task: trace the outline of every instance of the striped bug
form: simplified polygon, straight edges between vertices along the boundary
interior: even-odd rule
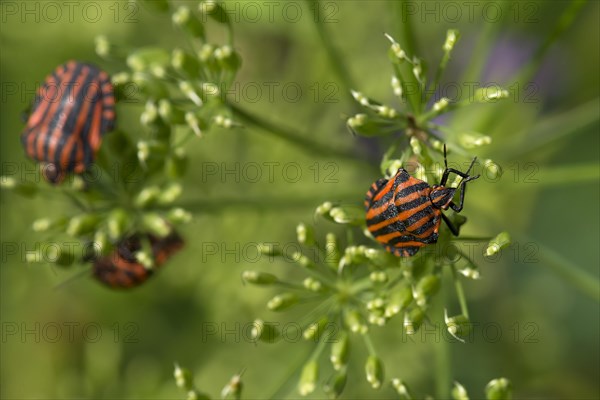
[[[477,179],[480,175],[472,176],[468,175],[476,160],[476,156],[465,173],[448,167],[446,157],[446,149],[444,145],[444,160],[445,168],[439,185],[430,186],[428,183],[410,176],[406,170],[402,168],[398,170],[394,177],[389,180],[383,178],[373,183],[366,195],[365,202],[367,227],[369,231],[377,241],[384,245],[385,249],[396,256],[409,257],[417,253],[420,248],[437,242],[440,225],[442,218],[453,234],[458,237],[459,229],[441,212],[450,208],[458,213],[462,210],[463,206],[467,182]],[[451,172],[463,178],[457,188],[445,187]],[[453,200],[457,189],[460,189],[460,199],[457,205]]]
[[[110,255],[99,258],[94,261],[93,270],[93,276],[98,280],[108,286],[115,289],[126,289],[138,286],[145,282],[154,273],[155,269],[161,267],[169,258],[183,247],[184,243],[183,239],[174,231],[164,238],[160,238],[150,235],[146,236],[149,241],[155,266],[154,268],[147,268],[137,261],[135,253],[142,249],[142,238],[138,235],[132,236],[121,241]]]
[[[114,128],[115,118],[113,87],[107,73],[93,65],[70,60],[58,68],[45,79],[44,83],[37,91],[26,126],[21,135],[21,141],[28,157],[42,163],[42,171],[45,178],[53,184],[61,183],[66,172],[83,173],[94,160],[101,143],[103,135]]]

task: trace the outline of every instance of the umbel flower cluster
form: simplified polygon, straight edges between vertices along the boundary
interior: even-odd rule
[[[180,182],[187,170],[188,160],[185,149],[191,139],[201,136],[213,127],[228,128],[235,126],[222,94],[233,81],[242,61],[233,48],[232,27],[226,13],[218,3],[202,1],[194,10],[185,5],[175,6],[166,0],[143,3],[161,12],[170,13],[174,25],[189,37],[188,46],[169,49],[154,47],[131,49],[115,45],[104,35],[96,39],[96,53],[111,64],[121,66],[123,70],[110,74],[117,107],[117,126],[120,113],[138,112],[140,103],[145,104],[137,126],[118,127],[105,135],[93,162],[55,185],[41,179],[19,180],[12,176],[2,176],[2,187],[28,197],[39,195],[65,197],[71,206],[68,215],[41,218],[33,223],[33,230],[47,236],[47,240],[27,254],[27,261],[53,264],[62,267],[94,261],[94,276],[111,287],[128,288],[141,283],[184,244],[175,229],[177,225],[189,222],[192,214],[177,204],[184,190]],[[228,44],[214,44],[207,40],[205,25],[209,21],[225,26],[229,34]]]
[[[319,238],[311,226],[300,224],[297,228],[297,241],[307,251],[288,254],[265,244],[259,249],[266,257],[277,257],[303,271],[305,277],[299,281],[282,279],[267,271],[244,271],[243,281],[256,285],[276,288],[280,291],[266,305],[270,311],[289,312],[291,318],[298,316],[304,339],[316,342],[313,354],[303,368],[298,383],[298,392],[304,396],[314,392],[320,379],[319,358],[327,353],[332,366],[323,388],[328,395],[335,398],[342,393],[347,377],[349,354],[354,344],[353,336],[366,347],[368,355],[363,362],[367,382],[376,390],[385,383],[384,366],[369,332],[374,327],[383,327],[393,318],[402,318],[405,335],[413,335],[430,318],[442,318],[438,315],[428,316],[429,308],[441,285],[444,275],[452,279],[461,310],[457,315],[444,310],[443,318],[449,335],[462,342],[471,332],[468,307],[460,279],[478,279],[481,271],[461,246],[462,237],[453,238],[446,227],[441,228],[437,244],[425,247],[412,257],[397,257],[383,249],[374,239],[366,228],[364,210],[357,206],[327,202],[316,208],[316,215],[343,227],[343,241],[333,232],[326,233],[324,238]],[[395,71],[391,83],[394,94],[400,99],[401,109],[397,110],[369,98],[357,91],[351,91],[354,98],[365,111],[349,118],[347,123],[352,132],[365,136],[382,136],[401,132],[384,155],[381,164],[381,171],[385,178],[391,178],[401,166],[419,179],[432,185],[440,181],[443,170],[440,160],[445,144],[453,154],[472,157],[471,150],[490,143],[492,138],[478,133],[453,133],[432,122],[433,118],[458,107],[480,102],[491,102],[507,96],[506,91],[499,88],[479,88],[474,97],[460,104],[453,104],[444,97],[432,103],[421,61],[416,57],[409,57],[392,38],[387,36],[392,43],[389,54]],[[276,324],[259,319],[255,321],[255,339],[270,343],[276,343],[281,335]],[[487,242],[485,254],[491,257],[510,244],[509,233],[503,232],[493,237],[468,239]],[[451,29],[443,46],[444,53],[433,86],[438,83],[459,33]],[[402,380],[392,379],[393,384],[401,398],[411,398]],[[499,167],[490,159],[482,163],[486,173],[494,175],[500,173]],[[467,219],[453,212],[448,219],[459,229]],[[461,179],[457,179],[447,185],[457,187]],[[455,392],[460,394],[462,386],[458,385]],[[306,310],[295,313],[294,308]]]

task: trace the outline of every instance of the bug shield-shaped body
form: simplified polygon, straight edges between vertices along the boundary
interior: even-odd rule
[[[45,177],[52,183],[59,183],[66,172],[83,173],[94,160],[101,143],[103,135],[113,129],[115,120],[113,88],[107,73],[90,64],[73,61],[69,61],[55,70],[38,90],[25,128],[21,136],[22,144],[28,157],[41,163]]]
[[[427,183],[410,176],[406,170],[401,168],[391,180],[381,179],[374,183],[367,193],[365,201],[367,228],[376,240],[383,244],[386,250],[397,256],[409,257],[415,254],[422,247],[437,242],[442,216],[441,210],[449,207],[456,189],[439,186],[430,187]]]

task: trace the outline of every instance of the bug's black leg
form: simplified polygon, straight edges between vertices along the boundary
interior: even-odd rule
[[[459,234],[459,230],[452,222],[447,216],[442,213],[442,218],[454,236],[458,236]]]

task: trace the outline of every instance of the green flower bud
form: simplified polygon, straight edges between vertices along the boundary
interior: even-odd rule
[[[281,334],[278,328],[274,324],[268,323],[262,320],[258,319],[253,322],[253,327],[250,334],[251,338],[256,341],[260,340],[261,341],[267,343],[274,343],[280,338]]]
[[[331,233],[326,233],[325,254],[325,263],[336,270],[338,266],[341,258],[341,256],[337,238],[335,234]]]
[[[443,47],[444,52],[449,53],[451,52],[459,38],[460,38],[460,34],[458,30],[452,29],[451,29],[447,31],[446,39],[444,44]]]
[[[500,233],[488,243],[488,246],[486,250],[486,255],[491,256],[496,254],[502,249],[508,247],[511,243],[511,238],[508,232],[505,231]]]
[[[347,373],[344,369],[344,371],[340,371],[332,375],[332,376],[329,380],[325,385],[323,389],[329,398],[334,399],[341,395],[345,387],[347,379]]]
[[[471,149],[479,147],[490,144],[492,142],[492,138],[488,136],[475,132],[466,132],[460,134],[458,138],[459,142],[461,146],[467,149]]]
[[[407,385],[401,380],[395,377],[392,381],[392,385],[396,391],[398,395],[400,400],[411,400],[414,398],[413,397]]]
[[[187,81],[179,81],[179,88],[183,94],[191,100],[196,106],[201,107],[203,104],[203,102],[199,95],[198,96],[197,90],[191,82]],[[188,114],[195,115],[192,113],[187,112],[186,115],[186,123],[188,120]]]
[[[385,325],[387,321],[382,310],[380,309],[375,309],[368,314],[368,320],[370,324],[379,326],[383,326]]]
[[[333,206],[334,205],[330,202],[324,202],[316,208],[315,213],[316,214],[322,216],[328,216],[329,212]]]
[[[417,155],[421,155],[422,151],[422,147],[421,143],[419,139],[413,136],[413,137],[410,138],[410,145],[414,154]]]
[[[197,59],[181,49],[177,48],[173,50],[171,57],[171,64],[175,70],[191,78],[198,78],[200,70],[200,65]]]
[[[165,205],[173,203],[181,194],[183,190],[181,184],[177,183],[171,183],[159,193],[158,199],[157,197],[158,204]]]
[[[174,106],[170,100],[166,99],[160,99],[158,103],[158,113],[163,120],[168,123],[177,124],[185,124],[184,112],[179,108]]]
[[[347,120],[347,125],[350,130],[356,134],[368,137],[385,135],[389,133],[389,124],[384,124],[371,118],[369,118],[367,114],[360,113],[355,115]]]
[[[235,374],[230,380],[225,387],[221,390],[221,399],[225,399],[231,396],[235,399],[238,400],[240,399],[243,385],[241,379],[241,374]]]
[[[164,237],[168,236],[171,232],[171,228],[167,222],[158,214],[154,212],[150,212],[144,214],[142,218],[142,222],[145,229],[150,233],[155,235],[159,237]]]
[[[197,56],[199,60],[203,63],[207,63],[212,59],[214,58],[214,53],[215,47],[211,44],[204,44],[202,46],[198,52]]]
[[[413,66],[412,71],[415,78],[418,82],[422,82],[424,78],[423,78],[422,74],[423,74],[421,62],[417,57],[413,57]]]
[[[298,296],[292,293],[283,293],[276,296],[269,300],[267,304],[267,308],[272,311],[282,311],[288,309],[294,305],[299,301]]]
[[[227,117],[223,115],[218,115],[214,117],[214,124],[219,127],[227,129],[229,129],[235,125],[232,119]]]
[[[508,400],[512,399],[512,387],[511,383],[508,379],[504,378],[497,378],[499,379],[494,379],[488,383],[485,389],[486,395],[486,400]]]
[[[157,186],[150,186],[152,187],[147,187],[141,190],[135,198],[134,202],[137,207],[144,208],[154,205],[158,200],[158,199],[161,194],[161,189]]]
[[[428,299],[434,295],[439,291],[441,285],[441,281],[439,275],[435,274],[429,274],[420,279],[416,286],[414,290],[413,296],[420,307],[426,305]]]
[[[389,318],[397,314],[402,311],[412,302],[413,298],[412,290],[409,285],[404,285],[394,291],[390,296],[384,312],[384,315]]]
[[[187,392],[187,396],[186,399],[189,400],[211,400],[211,397],[204,393],[200,392],[196,389],[192,389]]]
[[[500,99],[509,98],[509,93],[508,91],[497,86],[486,87],[480,88],[475,91],[473,101],[481,103],[488,103],[495,102]]]
[[[194,37],[204,39],[204,28],[201,22],[192,12],[187,6],[181,6],[173,13],[172,18],[173,23],[181,28],[188,33]]]
[[[183,149],[177,148],[167,159],[165,165],[165,169],[168,176],[172,178],[178,179],[184,176],[187,170],[188,162],[188,158]]]
[[[314,229],[311,227],[301,223],[296,228],[297,239],[299,243],[307,246],[311,246],[315,243],[314,234]]]
[[[318,362],[315,360],[311,360],[305,364],[302,370],[298,386],[298,390],[301,396],[305,396],[312,393],[315,390],[318,377]]]
[[[274,244],[259,243],[257,247],[259,252],[264,255],[271,256],[282,256],[282,254],[280,250],[275,248]]]
[[[386,272],[382,271],[373,271],[369,276],[370,280],[374,283],[377,284],[381,284],[387,282],[389,277],[388,276]]]
[[[108,234],[110,238],[115,241],[119,240],[129,227],[130,218],[125,210],[121,208],[114,208],[108,216],[107,221]]]
[[[461,314],[452,317],[448,317],[446,309],[444,315],[445,322],[449,333],[454,337],[464,343],[464,338],[469,336],[472,330],[472,325],[470,321],[466,316]]]
[[[42,218],[44,219],[39,219],[34,221],[32,225],[32,227],[33,231],[38,232],[44,232],[48,230],[52,225],[52,221],[51,220],[47,218]]]
[[[177,364],[175,364],[174,369],[174,376],[177,386],[182,389],[189,390],[193,390],[193,380],[191,372],[187,369],[182,368]]]
[[[372,107],[376,113],[380,116],[385,118],[392,119],[397,118],[398,114],[396,110],[388,106],[384,105],[378,105]]]
[[[351,310],[345,314],[345,322],[351,332],[355,333],[366,334],[368,331],[368,326],[364,318],[360,312],[356,310]]]
[[[233,50],[230,46],[226,45],[214,50],[214,57],[220,66],[225,70],[236,71],[240,68],[241,64],[241,58],[238,53]]]
[[[111,245],[110,244],[107,232],[101,229],[96,231],[93,239],[95,250],[101,253],[106,253],[107,248]]]
[[[379,389],[383,382],[384,376],[384,372],[383,365],[380,359],[376,356],[370,355],[367,360],[365,367],[366,376],[367,380],[371,385],[373,389]]]
[[[401,98],[403,94],[402,86],[400,81],[394,74],[391,79],[391,85],[394,95]]]
[[[368,301],[366,305],[367,309],[371,311],[373,310],[377,310],[382,309],[385,305],[386,304],[384,299],[380,297],[378,297]]]
[[[330,209],[329,214],[333,221],[339,224],[343,224],[360,225],[364,223],[364,209],[361,210],[359,207],[345,207],[337,206]]]
[[[185,115],[185,119],[186,123],[192,130],[195,134],[196,136],[201,137],[202,135],[202,131],[206,126],[206,125],[202,119],[198,117],[195,113],[191,112],[186,112]]]
[[[170,62],[170,54],[164,49],[156,47],[144,47],[135,51],[128,56],[126,62],[131,69],[136,72],[146,72],[151,71],[153,67],[159,66],[164,68],[168,66]]]
[[[160,81],[156,79],[150,78],[144,73],[136,72],[132,75],[131,80],[136,86],[146,97],[156,99],[165,98],[169,98],[169,92],[166,86]],[[132,92],[131,88],[128,90],[125,86],[121,92],[128,93]]]
[[[150,252],[146,251],[139,251],[135,253],[135,257],[138,262],[143,265],[146,269],[150,269],[154,268],[155,264],[154,259]]]
[[[105,58],[111,55],[114,51],[114,46],[108,41],[107,37],[103,35],[98,35],[100,36],[96,36],[94,40],[95,44],[95,48],[96,54],[101,57]]]
[[[324,316],[317,321],[311,324],[304,330],[303,335],[304,340],[318,340],[321,336],[323,332],[329,321],[327,317]]]
[[[270,285],[279,282],[278,278],[275,275],[268,273],[263,272],[248,270],[242,272],[242,279],[246,282],[256,285]]]
[[[421,308],[415,307],[409,312],[405,314],[404,327],[407,335],[412,335],[416,333],[422,324],[424,319],[425,314]]]
[[[341,331],[335,341],[331,345],[330,360],[332,364],[334,369],[339,371],[346,365],[348,361],[349,351],[350,344],[348,335],[345,331]]]
[[[502,168],[492,160],[490,159],[486,159],[483,163],[484,167],[486,171],[486,177],[492,180],[494,180],[499,177],[502,176]]]
[[[177,207],[172,209],[167,213],[166,218],[170,223],[175,224],[185,224],[191,221],[193,217],[191,213],[182,208]]]
[[[407,60],[406,54],[399,44],[389,35],[385,33],[385,35],[392,44],[388,53],[389,58],[392,63],[396,64],[400,64],[406,60]]]
[[[432,109],[434,111],[437,113],[439,113],[448,107],[449,103],[449,99],[445,97],[442,97],[442,98],[433,104]]]
[[[353,90],[351,90],[351,94],[355,101],[357,101],[360,105],[365,106],[369,106],[371,105],[369,100],[365,95],[360,92]]]
[[[311,277],[308,277],[303,280],[303,285],[306,289],[314,292],[318,292],[322,290],[323,286],[322,282]]]
[[[451,391],[451,395],[454,400],[469,400],[469,397],[467,392],[463,385],[462,385],[458,382],[455,381],[453,387]]]
[[[218,1],[201,1],[199,5],[199,9],[200,13],[210,16],[214,20],[219,23],[228,24],[230,23],[228,14]]]
[[[305,268],[310,269],[314,269],[316,266],[308,257],[299,252],[295,252],[292,256],[292,258],[296,263]]]
[[[82,214],[71,218],[67,224],[66,233],[72,236],[77,236],[85,234],[93,231],[96,227],[100,221],[100,217],[96,214]]]

